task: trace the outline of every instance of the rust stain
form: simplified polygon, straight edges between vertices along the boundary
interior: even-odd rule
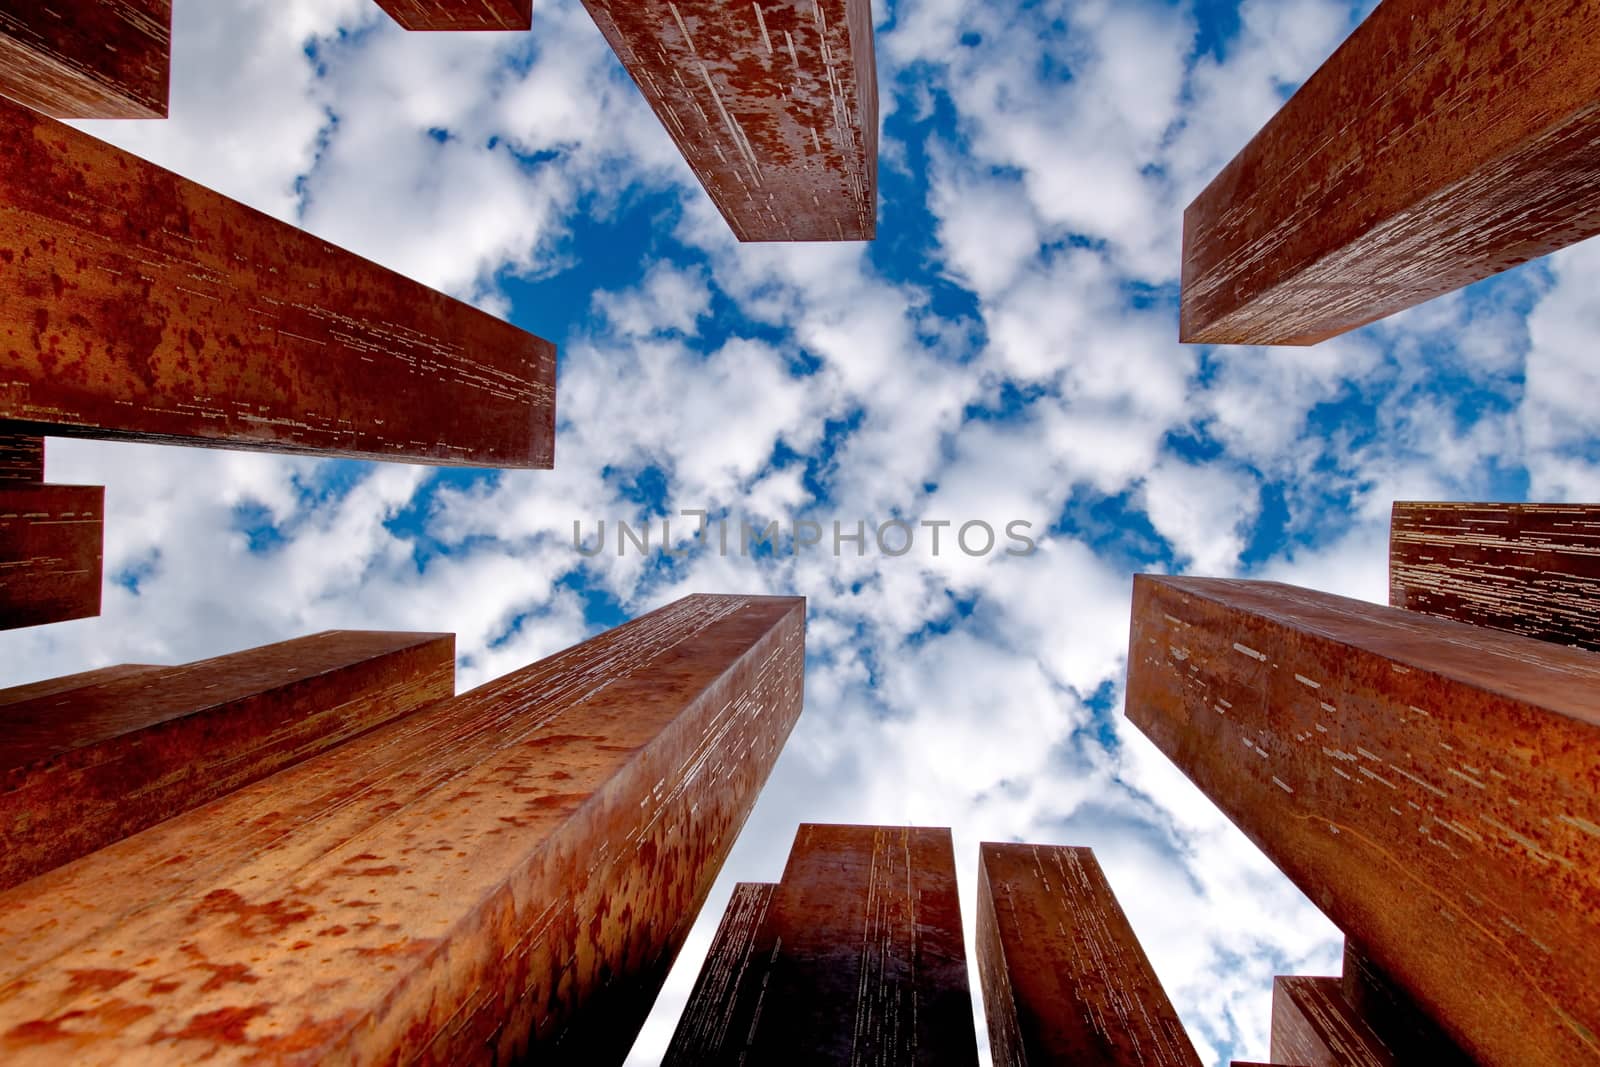
[[[167,117],[171,54],[171,0],[52,0],[48,4],[29,0],[0,0],[0,94],[59,119],[158,119]],[[11,262],[9,250],[1,259]]]
[[[1385,0],[1189,207],[1184,216],[1181,338],[1189,343],[1305,345],[1325,339],[1600,233],[1600,5],[1572,0],[1455,0]]]
[[[876,225],[878,103],[870,0],[760,0],[733,4],[718,0],[584,0],[586,7],[735,234],[741,241],[837,241],[873,239]]]
[[[1600,942],[1600,832],[1600,762],[1600,659],[1590,652],[1274,583],[1138,577],[1129,652],[1127,715],[1428,1015],[1476,1061],[1491,1065],[1587,1062],[1600,1056],[1600,959],[1570,947]]]

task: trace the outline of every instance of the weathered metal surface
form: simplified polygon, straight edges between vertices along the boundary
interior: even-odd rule
[[[103,540],[104,488],[98,487],[9,483],[0,484],[0,629],[18,628],[95,616],[100,613]]]
[[[620,1063],[801,706],[803,600],[693,596],[495,682],[348,741],[344,745],[0,895],[0,1055],[8,1064],[239,1061],[473,1063]]]
[[[731,1029],[736,1023],[739,989],[751,974],[752,966],[759,969],[765,961],[755,959],[758,933],[777,887],[770,883],[741,883],[736,886],[679,1021],[662,1067],[693,1067],[717,1060],[733,1037]]]
[[[1390,547],[1390,601],[1393,606],[1600,652],[1600,505],[1586,505],[1398,502],[1393,506]]]
[[[0,416],[36,432],[447,464],[548,468],[552,462],[555,356],[549,343],[18,105],[0,101]]]
[[[713,1044],[711,1027],[680,1028],[664,1062],[669,1067],[732,1064],[870,1065],[975,1065],[977,1056],[950,833],[948,829],[801,825],[786,867],[745,953],[750,961],[736,983],[704,972],[696,993],[721,998],[717,1004],[691,1001],[685,1019],[715,1019],[723,1040]]]
[[[1312,344],[1600,233],[1600,5],[1586,0],[1385,0],[1185,212],[1181,339],[1193,343]]]
[[[78,673],[0,689],[0,708],[95,686],[108,682],[170,670],[173,668],[153,665],[123,664],[109,666]],[[0,745],[4,745],[4,738],[0,736]]]
[[[1105,1067],[1200,1067],[1200,1060],[1091,850],[1041,845],[983,843],[980,848],[977,946],[986,1015],[995,1067],[1058,1064]]]
[[[1578,1063],[1600,1059],[1600,955],[1572,947],[1600,943],[1600,655],[1527,638],[1271,583],[1144,577],[1135,580],[1127,697],[1127,715],[1350,937],[1471,1055],[1485,1064]]]
[[[171,56],[171,0],[0,0],[0,94],[59,119],[165,118],[167,114]]]
[[[454,695],[454,640],[451,635],[332,631],[177,667],[113,669],[68,679],[69,687],[12,701],[0,694],[0,888],[8,888],[333,747],[373,727]]]
[[[0,484],[19,483],[38,483],[43,481],[44,467],[44,439],[36,434],[11,432],[0,423]]]
[[[1274,982],[1271,1051],[1274,1062],[1286,1064],[1301,1064],[1307,1067],[1395,1067],[1400,1062],[1377,1034],[1344,1000],[1337,977],[1278,977]]]
[[[877,89],[870,0],[758,0],[745,4],[711,0],[583,0],[587,9],[740,241],[866,241],[875,235],[877,200]]]
[[[494,31],[527,30],[532,25],[533,0],[376,0],[379,6],[404,29],[411,31]]]
[[[1341,979],[1341,994],[1350,1007],[1382,1040],[1400,1064],[1416,1064],[1431,1067],[1473,1067],[1473,1060],[1459,1049],[1437,1024],[1418,1008],[1415,1002],[1351,943],[1347,941]]]

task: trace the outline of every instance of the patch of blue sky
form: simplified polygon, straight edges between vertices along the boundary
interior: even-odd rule
[[[490,537],[473,537],[464,542],[448,543],[435,536],[431,523],[440,505],[440,494],[445,491],[473,495],[490,493],[501,483],[502,471],[495,469],[458,468],[436,468],[418,487],[405,505],[383,522],[386,529],[395,536],[410,543],[414,562],[419,573],[426,572],[430,563],[439,557],[470,552],[479,545],[491,541]]]
[[[1136,490],[1110,495],[1084,485],[1074,487],[1049,533],[1053,536],[1073,539],[1089,547],[1101,559],[1130,573],[1146,571],[1165,573],[1175,569],[1176,561],[1170,547],[1157,531],[1139,504]]]

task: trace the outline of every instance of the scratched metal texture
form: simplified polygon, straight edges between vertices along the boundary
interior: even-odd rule
[[[1354,1012],[1379,1036],[1401,1064],[1426,1064],[1430,1067],[1473,1067],[1473,1060],[1459,1049],[1435,1022],[1419,1009],[1413,1000],[1347,939],[1340,983],[1341,994]]]
[[[1126,714],[1351,938],[1472,1056],[1489,1065],[1600,1063],[1600,955],[1575,948],[1600,943],[1600,654],[1274,583],[1140,576],[1135,579]]]
[[[593,18],[740,241],[867,241],[875,236],[877,201],[877,86],[870,0],[757,0],[738,4],[715,0],[583,0]]]
[[[0,418],[17,422],[9,430],[441,464],[549,468],[553,461],[554,349],[545,341],[19,105],[0,100]]]
[[[1070,1064],[1086,1067],[1200,1067],[1200,1060],[1091,849],[986,842],[980,846],[977,947],[986,1014],[995,1067],[1017,1067]]]
[[[757,935],[778,886],[771,883],[741,883],[736,886],[670,1042],[662,1067],[695,1067],[715,1060],[728,1045],[737,1019],[739,987],[763,961],[756,959]]]
[[[376,0],[377,4],[403,28],[412,31],[497,31],[528,30],[532,24],[533,0]]]
[[[0,1056],[7,1064],[256,1062],[317,1063],[620,1063],[800,709],[804,652],[802,599],[695,596],[683,600],[528,668],[353,739],[344,745],[0,895]]]
[[[33,484],[0,482],[0,629],[10,629],[96,616],[100,613],[103,542],[104,492],[103,487]]]
[[[691,1004],[689,1011],[701,1017],[718,1017],[725,1040],[713,1046],[704,1030],[679,1032],[665,1062],[671,1065],[872,1065],[876,1067],[974,1065],[977,1057],[950,832],[946,829],[803,824],[748,951],[751,963],[736,983],[702,981],[699,990],[722,997],[722,1004]]]
[[[1274,982],[1271,1042],[1271,1054],[1274,1062],[1312,1067],[1395,1067],[1400,1061],[1372,1028],[1352,1008],[1344,998],[1338,977],[1278,977]]]
[[[0,708],[6,707],[104,683],[172,669],[156,665],[134,664],[120,664],[0,689]]]
[[[1393,606],[1600,652],[1600,505],[1396,502],[1393,506],[1390,547],[1390,601]]]
[[[1331,337],[1600,233],[1600,4],[1585,0],[1385,0],[1188,208],[1184,220],[1181,337],[1189,343],[1306,345]]]
[[[158,119],[167,117],[171,54],[171,0],[0,0],[0,94],[59,119]]]
[[[332,631],[177,667],[106,669],[54,693],[39,685],[23,687],[22,700],[0,691],[0,889],[8,888],[312,756],[373,727],[454,695],[454,640],[452,635]]]
[[[44,439],[37,434],[9,432],[4,424],[0,424],[0,485],[11,483],[38,483],[43,481],[44,471]]]

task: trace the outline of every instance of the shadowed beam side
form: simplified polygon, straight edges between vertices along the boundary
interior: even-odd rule
[[[376,0],[377,4],[401,27],[410,31],[501,31],[528,30],[532,26],[533,0]]]
[[[738,1005],[737,993],[754,966],[759,969],[764,961],[755,959],[757,936],[777,887],[769,883],[737,883],[688,999],[663,1063],[663,1067],[693,1067],[714,1061],[732,1039]]]
[[[11,432],[4,424],[0,424],[0,486],[15,483],[42,483],[44,475],[44,440],[38,434]]]
[[[708,962],[663,1063],[667,1067],[802,1063],[816,1067],[870,1063],[882,1067],[974,1067],[977,1057],[950,831],[946,829],[802,824],[784,872],[751,936],[746,933],[753,915],[739,916],[738,909],[754,910],[754,892],[735,898],[718,937],[721,943]],[[734,982],[725,972],[748,959]]]
[[[1393,507],[1390,546],[1390,601],[1392,606],[1600,652],[1600,505],[1396,502]]]
[[[357,737],[321,755],[0,895],[0,1056],[9,1064],[152,1062],[494,1062],[620,1064],[801,708],[805,602],[799,599],[694,596],[477,689]]]
[[[874,238],[877,208],[878,100],[870,0],[755,0],[749,3],[727,3],[722,0],[583,0],[587,9],[740,241],[854,241]]]
[[[167,117],[171,59],[171,0],[0,0],[0,94],[57,119],[158,119]]]
[[[454,640],[452,635],[332,631],[172,668],[116,667],[63,680],[68,686],[51,691],[52,682],[23,687],[17,700],[0,691],[0,888],[9,888],[334,746],[373,727],[454,695]]]
[[[1184,219],[1181,336],[1188,343],[1306,345],[1321,341],[1600,233],[1600,4],[1564,0],[1385,0],[1187,209]]]
[[[1070,1063],[1082,1067],[1200,1067],[1200,1060],[1090,849],[1038,845],[985,843],[980,846],[977,910],[979,967],[995,1067]]]
[[[98,616],[101,609],[104,501],[103,487],[0,482],[0,629],[12,629]]]
[[[1307,977],[1277,977],[1274,982],[1271,1041],[1271,1054],[1274,1062],[1312,1067],[1395,1067],[1399,1062],[1393,1052],[1343,998],[1339,978]]]
[[[1383,1041],[1401,1063],[1424,1063],[1432,1067],[1473,1067],[1473,1060],[1459,1049],[1435,1022],[1424,1014],[1411,999],[1347,939],[1340,982],[1343,1000]]]
[[[1600,940],[1600,656],[1514,635],[1272,583],[1139,576],[1135,581],[1126,713],[1369,957],[1467,1052],[1486,1065],[1587,1062],[1600,1055],[1600,957],[1564,948]]]
[[[554,355],[551,344],[19,105],[0,100],[0,288],[0,420],[13,420],[8,430],[440,464],[549,468],[553,459]]]

